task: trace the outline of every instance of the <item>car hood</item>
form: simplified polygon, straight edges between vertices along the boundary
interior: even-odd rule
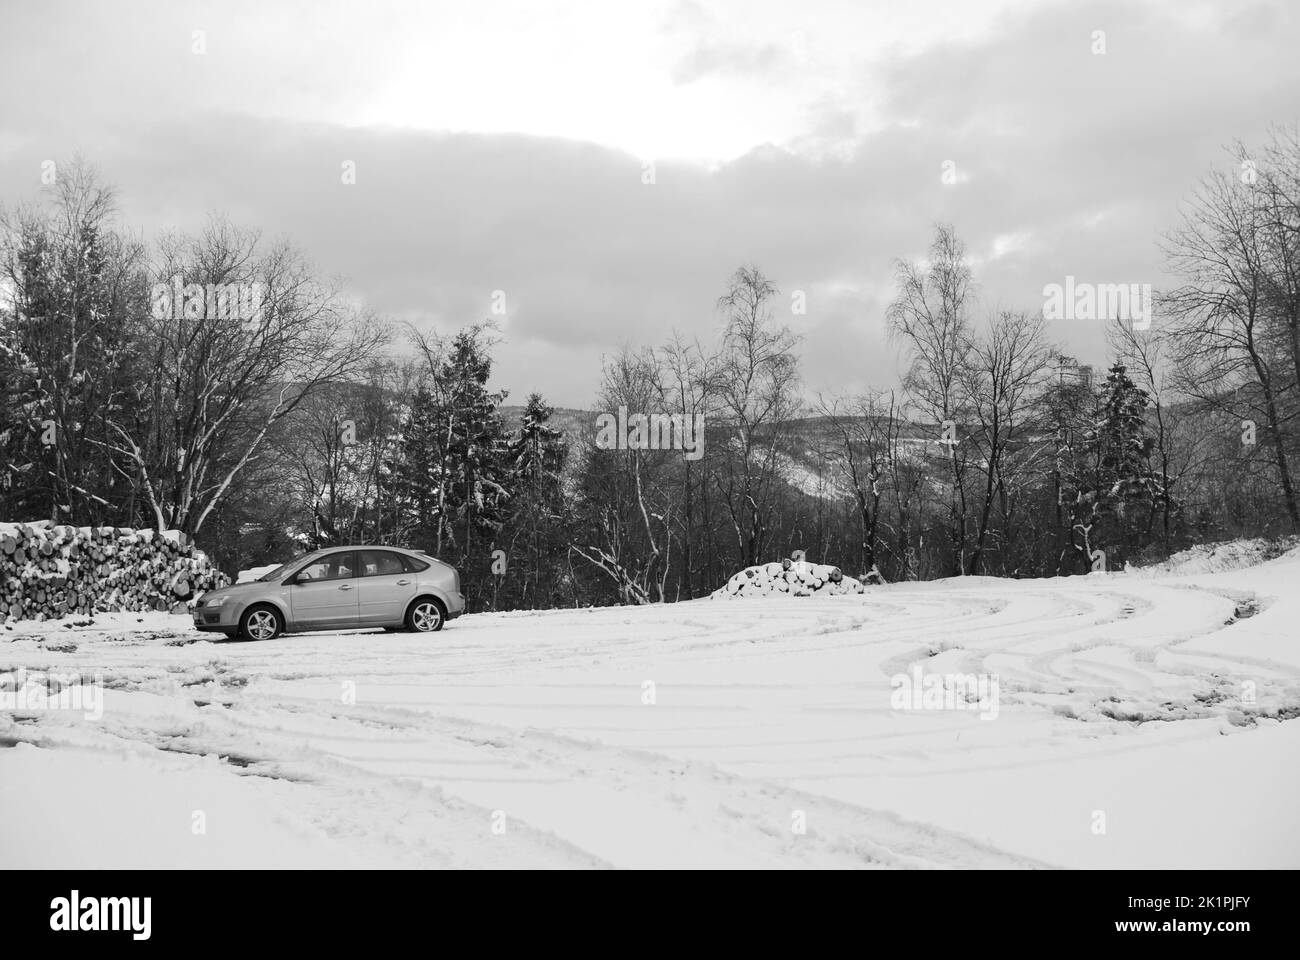
[[[253,581],[232,585],[217,589],[209,590],[200,596],[205,597],[226,594],[237,594],[251,592],[276,587],[275,582],[271,581],[265,582]]]

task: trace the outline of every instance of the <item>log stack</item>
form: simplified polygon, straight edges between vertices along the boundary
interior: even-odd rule
[[[713,598],[769,596],[828,596],[865,593],[865,587],[860,581],[843,575],[840,569],[835,566],[788,560],[749,567],[732,576],[726,585],[711,594]]]
[[[172,610],[186,605],[204,591],[226,586],[229,580],[177,532],[104,527],[76,527],[40,522],[16,524],[0,523],[0,620],[40,620],[110,611]]]

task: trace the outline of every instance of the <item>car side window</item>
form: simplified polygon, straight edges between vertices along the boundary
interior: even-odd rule
[[[379,576],[400,575],[406,571],[401,558],[396,554],[389,551],[376,551],[358,551],[360,576],[366,577]]]
[[[428,569],[429,564],[406,555],[398,555],[402,561],[405,571],[411,573],[423,571]]]
[[[304,567],[297,575],[297,579],[305,582],[344,579],[356,576],[355,569],[354,553],[348,552],[343,552],[325,557]]]
[[[327,579],[327,565],[325,561],[318,561],[307,565],[300,570],[296,575],[297,580],[305,582],[317,581]]]
[[[330,556],[331,568],[331,575],[328,579],[344,579],[357,576],[356,552],[344,552]]]

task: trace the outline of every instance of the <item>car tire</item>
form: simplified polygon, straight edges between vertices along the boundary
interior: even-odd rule
[[[251,607],[241,615],[238,635],[244,639],[262,641],[274,639],[282,633],[284,628],[282,617],[274,607],[264,604]]]
[[[416,599],[408,609],[405,621],[407,630],[414,632],[436,632],[441,630],[446,621],[446,610],[441,601],[433,597],[422,597]]]

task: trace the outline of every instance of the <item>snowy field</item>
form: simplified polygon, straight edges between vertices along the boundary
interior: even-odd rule
[[[435,636],[358,632],[288,636],[266,643],[213,642],[180,616],[125,614],[61,623],[17,623],[0,632],[0,671],[78,675],[90,694],[102,680],[102,701],[57,709],[38,705],[0,711],[0,867],[885,866],[1300,867],[1300,723],[1277,720],[1300,714],[1300,553],[1227,571],[1200,557],[1191,574],[1162,570],[1050,580],[969,579],[871,588],[864,596],[697,601],[669,606],[466,616]],[[891,677],[996,674],[998,709],[895,709]]]

